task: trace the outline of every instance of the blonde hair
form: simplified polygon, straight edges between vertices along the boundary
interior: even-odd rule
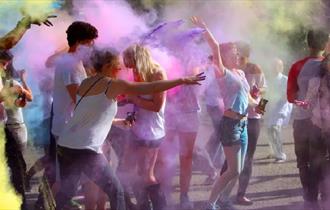
[[[138,74],[143,81],[148,82],[152,81],[153,79],[152,78],[154,74],[160,71],[162,72],[163,70],[160,64],[153,60],[150,53],[149,49],[142,45],[136,44],[134,44],[126,49],[123,54],[124,55],[124,59],[127,59],[130,64],[134,66]]]

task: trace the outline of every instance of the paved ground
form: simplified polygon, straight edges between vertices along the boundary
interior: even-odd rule
[[[236,206],[239,210],[302,210],[302,200],[301,193],[302,193],[297,169],[293,147],[292,132],[291,128],[286,128],[284,131],[285,140],[284,149],[288,157],[287,162],[278,164],[273,162],[273,160],[264,158],[268,155],[269,150],[266,137],[263,131],[260,137],[255,156],[253,176],[250,182],[247,196],[253,200],[254,204],[248,207]],[[206,176],[197,171],[193,171],[193,180],[192,180],[190,196],[195,203],[195,209],[200,210],[209,196],[210,186],[206,186],[202,184],[206,177]],[[33,187],[32,191],[28,193],[28,200],[30,204],[33,204],[36,199],[37,193],[37,179],[32,179]],[[176,175],[174,182],[175,190],[173,194],[174,203],[177,204],[179,195],[178,182],[178,178]],[[29,160],[29,165],[38,155],[38,153],[34,153]],[[175,209],[174,205],[171,209]]]

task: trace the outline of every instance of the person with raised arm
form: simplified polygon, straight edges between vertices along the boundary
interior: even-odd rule
[[[210,195],[206,208],[208,210],[215,210],[220,207],[216,204],[220,195],[225,196],[229,195],[243,168],[245,156],[247,148],[247,120],[248,106],[254,106],[256,111],[260,113],[263,111],[258,106],[257,102],[250,94],[250,88],[248,83],[242,70],[237,69],[239,60],[238,59],[237,46],[233,43],[229,43],[219,44],[213,36],[205,23],[199,17],[192,17],[192,22],[197,26],[205,30],[204,35],[212,51],[213,57],[213,61],[216,67],[215,70],[215,74],[218,80],[220,88],[222,89],[225,110],[224,115],[221,121],[220,132],[220,140],[223,146],[226,159],[229,168],[216,180],[212,189]],[[223,208],[230,209],[235,209],[230,202],[224,204]]]
[[[73,116],[65,126],[63,132],[59,135],[57,151],[59,162],[61,181],[60,191],[56,194],[56,210],[62,209],[74,195],[77,189],[81,174],[84,173],[90,180],[94,182],[109,196],[111,209],[118,210],[126,210],[123,189],[118,179],[111,168],[108,162],[102,153],[102,146],[110,129],[112,124],[125,125],[131,125],[131,122],[123,119],[115,119],[117,108],[117,104],[116,97],[121,94],[140,95],[152,94],[163,91],[181,85],[195,85],[206,78],[203,74],[171,80],[162,80],[151,82],[128,82],[111,78],[112,72],[120,69],[120,63],[117,56],[109,51],[102,51],[94,53],[92,57],[93,65],[97,73],[93,76],[84,80],[79,87],[77,94],[78,98]]]

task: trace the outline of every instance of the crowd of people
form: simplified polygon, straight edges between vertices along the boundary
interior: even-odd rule
[[[28,171],[24,157],[28,137],[22,109],[33,100],[33,94],[26,81],[27,74],[25,70],[17,71],[12,64],[14,57],[9,51],[22,37],[31,24],[52,26],[48,16],[38,21],[25,16],[11,32],[0,39],[1,103],[1,116],[6,136],[5,152],[14,189],[22,196],[21,209],[28,209],[25,194],[29,187],[29,181],[39,171],[44,170],[43,176],[54,199],[55,209],[80,209],[80,204],[72,200],[80,185],[84,196],[84,205],[87,210],[104,209],[108,199],[112,210],[164,210],[171,203],[172,179],[177,171],[175,157],[179,154],[179,165],[180,209],[195,209],[188,195],[194,165],[200,165],[201,170],[207,177],[204,184],[213,185],[204,209],[211,210],[235,209],[229,196],[237,182],[238,188],[234,202],[241,205],[254,204],[246,195],[252,173],[253,159],[263,122],[267,130],[270,149],[269,158],[275,159],[275,163],[286,162],[286,156],[282,147],[282,127],[288,123],[293,108],[294,145],[299,173],[304,195],[304,208],[308,210],[327,209],[330,203],[329,191],[330,181],[326,179],[329,172],[329,149],[330,121],[329,92],[330,56],[326,54],[329,34],[321,30],[309,30],[307,38],[310,55],[292,65],[288,77],[283,74],[284,66],[282,59],[273,57],[269,75],[264,73],[261,66],[250,61],[251,46],[243,41],[222,43],[216,40],[206,24],[200,18],[192,17],[191,21],[194,26],[203,30],[203,37],[211,52],[204,64],[188,61],[183,62],[184,67],[183,77],[169,80],[165,69],[154,59],[148,46],[138,43],[132,44],[120,54],[110,46],[95,49],[94,42],[98,36],[98,29],[88,22],[75,21],[66,29],[68,49],[49,56],[45,67],[54,69],[54,75],[51,80],[39,84],[43,97],[44,119],[40,125],[40,138],[44,138],[46,152]],[[122,68],[130,69],[134,81],[130,82],[118,78]],[[41,190],[34,209],[45,209],[45,191]],[[133,111],[123,118],[117,117],[117,111],[127,106],[132,107]],[[110,155],[111,147],[115,152],[118,161],[116,169]],[[180,86],[173,94],[169,95],[165,91]]]

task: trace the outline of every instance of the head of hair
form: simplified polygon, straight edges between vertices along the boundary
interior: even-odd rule
[[[328,54],[322,61],[320,65],[320,69],[321,69],[320,73],[320,77],[322,77],[326,75],[329,70],[328,69],[328,65],[330,62],[330,54]]]
[[[69,26],[66,32],[67,34],[67,38],[68,44],[70,47],[74,45],[78,42],[80,41],[96,39],[98,36],[98,30],[92,25],[86,22],[79,21],[75,21]]]
[[[236,45],[234,42],[226,42],[228,43],[223,43],[218,46],[220,46],[220,50],[221,58],[223,62],[224,66],[228,67],[227,62],[226,64],[227,60],[228,57],[227,56],[229,52],[238,47]]]
[[[250,56],[251,48],[250,50],[250,45],[247,43],[243,41],[240,41],[236,42],[236,44],[239,54],[244,57],[248,57]]]
[[[99,49],[95,49],[92,54],[91,59],[91,63],[93,67],[96,72],[101,72],[104,65],[109,63],[111,64],[117,59],[118,59],[119,54],[116,50],[112,49],[101,50]]]
[[[221,55],[225,55],[229,52],[234,48],[238,48],[237,47],[236,43],[232,42],[225,42],[227,43],[222,43],[218,46],[220,46],[220,51]]]
[[[144,82],[149,82],[152,80],[152,76],[153,74],[161,69],[161,66],[155,61],[153,59],[149,50],[149,49],[142,45],[136,44],[134,44],[126,49],[123,54],[125,63],[125,66],[127,63],[135,68],[136,72]]]
[[[318,50],[323,51],[325,48],[329,38],[329,34],[324,31],[325,30],[321,30],[317,29],[319,30],[309,30],[307,34],[307,43],[309,48]]]

